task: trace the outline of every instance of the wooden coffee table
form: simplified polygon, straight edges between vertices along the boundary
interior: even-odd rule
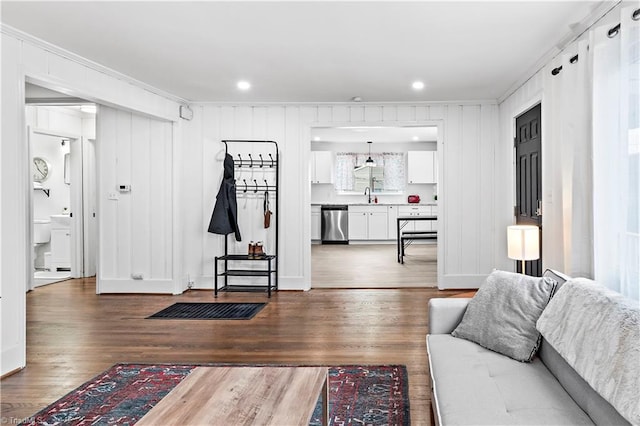
[[[323,424],[328,425],[328,367],[257,367],[223,366],[209,367],[197,367],[139,421],[137,425],[199,424],[218,425],[308,425],[319,397],[322,391],[323,410],[322,408]]]

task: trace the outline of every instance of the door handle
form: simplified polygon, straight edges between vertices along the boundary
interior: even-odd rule
[[[539,200],[537,200],[537,208],[535,212],[536,217],[537,216],[541,216],[542,214],[541,201]]]

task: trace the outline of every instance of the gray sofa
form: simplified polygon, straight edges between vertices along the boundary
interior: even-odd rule
[[[587,424],[610,425],[626,425],[630,424],[618,411],[597,393],[558,353],[547,341],[543,339],[539,351],[530,363],[520,362],[485,348],[471,341],[454,337],[450,334],[460,322],[471,299],[444,298],[429,300],[429,333],[426,338],[431,380],[433,417],[436,425],[578,425]],[[560,286],[568,277],[553,271],[548,271],[544,274],[555,279]]]

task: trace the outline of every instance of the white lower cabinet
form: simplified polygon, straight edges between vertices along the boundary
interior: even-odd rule
[[[312,206],[311,213],[311,240],[321,240],[321,214],[320,207],[314,208],[316,206]]]
[[[70,269],[71,265],[71,243],[70,230],[67,228],[63,229],[51,229],[51,258],[50,263],[52,271],[55,271],[59,269]]]
[[[385,207],[385,211],[377,212],[370,212],[368,218],[368,238],[372,240],[384,240],[388,239],[388,232],[387,213]]]
[[[388,218],[386,206],[349,206],[349,240],[385,240],[389,238],[388,233]]]
[[[398,206],[398,216],[402,217],[421,216],[437,216],[437,206],[425,205],[420,205],[416,206]],[[437,230],[437,221],[410,221],[404,226],[403,231],[433,231]]]
[[[387,224],[388,232],[388,239],[395,240],[397,239],[397,223],[398,213],[399,207],[395,205],[388,205],[387,208],[387,214],[388,226]]]
[[[368,214],[365,212],[361,212],[351,211],[354,209],[350,209],[348,214],[349,224],[349,240],[364,240],[368,239]]]

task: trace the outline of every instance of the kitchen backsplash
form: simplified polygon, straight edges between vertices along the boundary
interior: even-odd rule
[[[343,204],[366,203],[368,196],[363,194],[338,194],[332,184],[311,184],[311,204]],[[421,203],[433,203],[437,185],[433,184],[407,184],[404,194],[371,194],[372,200],[377,196],[379,203],[388,204],[400,204],[407,203],[407,196],[415,194],[420,195]]]

